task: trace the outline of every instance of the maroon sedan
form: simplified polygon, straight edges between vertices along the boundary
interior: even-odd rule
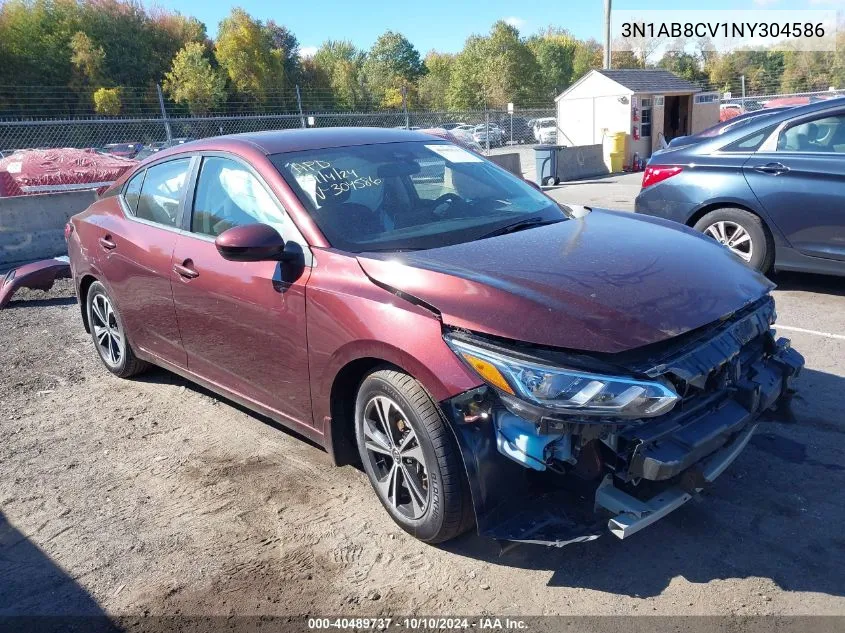
[[[804,361],[784,340],[774,340],[772,284],[713,241],[655,218],[560,206],[540,191],[472,152],[423,133],[372,129],[317,129],[212,138],[158,153],[121,179],[68,226],[69,254],[85,326],[107,370],[121,377],[133,376],[151,364],[161,366],[280,422],[324,446],[339,464],[361,462],[381,503],[400,526],[425,542],[444,542],[477,524],[479,532],[499,539],[559,545],[596,538],[606,529],[624,538],[674,510],[701,491],[739,455],[760,421],[784,399]]]

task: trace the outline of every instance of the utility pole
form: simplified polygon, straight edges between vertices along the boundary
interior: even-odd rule
[[[611,69],[611,10],[612,0],[604,0],[605,14],[605,36],[604,59],[604,69]]]
[[[745,98],[746,94],[745,79],[745,75],[741,75],[741,109],[744,113],[745,109]]]
[[[172,141],[172,132],[167,114],[165,107],[163,96],[160,84],[156,84],[157,91],[160,107],[161,113],[165,128],[166,138],[169,145]]]

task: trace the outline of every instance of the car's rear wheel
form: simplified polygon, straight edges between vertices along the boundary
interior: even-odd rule
[[[100,282],[94,282],[87,291],[86,304],[88,322],[93,342],[101,360],[108,370],[119,377],[127,378],[141,372],[147,368],[148,364],[136,357],[127,338],[123,322],[105,288]]]
[[[770,269],[774,258],[774,242],[760,217],[743,209],[735,208],[720,208],[705,214],[693,227],[723,245],[737,255],[751,267],[765,273]]]
[[[409,375],[392,369],[379,369],[369,374],[362,382],[356,399],[355,420],[357,445],[367,475],[379,499],[389,514],[400,527],[424,542],[439,543],[455,538],[473,525],[472,505],[464,467],[454,438],[439,410],[423,387]]]

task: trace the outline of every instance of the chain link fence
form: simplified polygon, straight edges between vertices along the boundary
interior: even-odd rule
[[[204,117],[147,117],[127,118],[105,117],[0,120],[0,151],[9,152],[22,149],[67,147],[105,149],[114,144],[157,147],[162,144],[229,134],[310,127],[372,127],[422,129],[446,126],[470,135],[485,148],[489,145],[494,147],[511,143],[518,144],[535,143],[532,119],[554,116],[554,108],[518,110],[512,115],[503,110],[450,111],[438,112],[421,111],[397,112],[328,112],[216,116]]]

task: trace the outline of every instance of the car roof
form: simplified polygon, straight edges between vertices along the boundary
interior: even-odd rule
[[[265,131],[219,136],[188,142],[178,146],[179,153],[228,148],[234,149],[248,146],[267,155],[307,150],[411,141],[442,141],[444,140],[421,132],[398,129],[359,127],[333,127],[329,128],[317,128]]]

